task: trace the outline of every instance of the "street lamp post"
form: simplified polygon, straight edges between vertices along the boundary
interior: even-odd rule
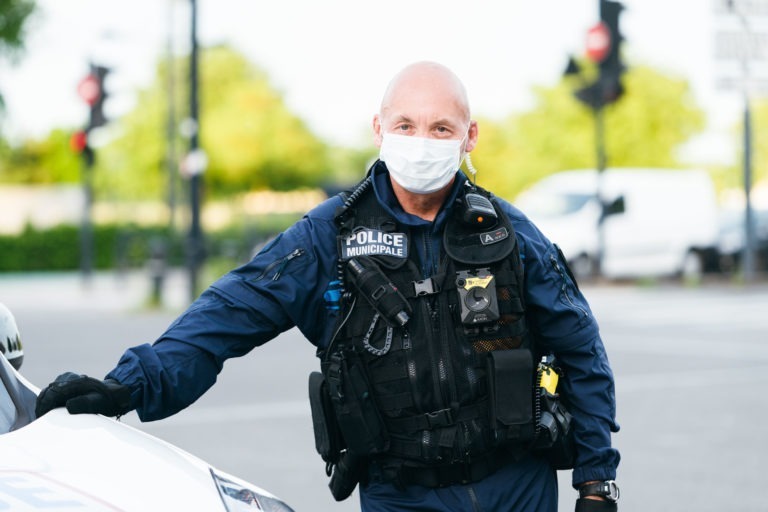
[[[190,299],[194,300],[197,296],[199,283],[199,272],[205,257],[204,245],[201,221],[202,168],[194,165],[190,170],[190,198],[191,222],[187,247],[187,258],[189,274],[189,287]],[[197,34],[197,0],[190,0],[191,14],[191,35],[190,72],[189,78],[190,82],[189,104],[191,125],[189,141],[189,156],[199,154],[199,106],[198,87],[199,75],[198,64],[199,60]]]

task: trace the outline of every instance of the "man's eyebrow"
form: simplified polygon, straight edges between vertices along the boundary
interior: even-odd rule
[[[455,128],[459,125],[455,121],[447,118],[441,118],[435,120],[431,122],[431,126],[446,126],[454,128]]]
[[[402,122],[413,123],[412,119],[405,115],[401,114],[399,114],[392,120],[396,123]]]

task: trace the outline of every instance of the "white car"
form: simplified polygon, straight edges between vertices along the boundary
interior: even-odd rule
[[[65,409],[55,409],[36,420],[34,410],[38,389],[24,378],[8,360],[20,365],[21,346],[14,320],[7,308],[0,304],[0,394],[0,510],[73,512],[98,511],[150,512],[155,511],[261,511],[292,512],[287,504],[259,487],[216,469],[205,462],[173,445],[113,419],[93,414],[70,415]]]

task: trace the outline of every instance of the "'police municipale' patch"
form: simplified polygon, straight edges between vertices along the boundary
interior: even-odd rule
[[[386,233],[379,230],[371,229],[361,229],[340,240],[341,250],[341,257],[345,260],[359,256],[371,256],[382,255],[405,259],[408,255],[408,249],[407,238],[404,233]]]
[[[507,238],[509,234],[506,228],[502,226],[502,228],[489,232],[482,233],[479,235],[481,243],[484,245],[489,245],[498,242]]]

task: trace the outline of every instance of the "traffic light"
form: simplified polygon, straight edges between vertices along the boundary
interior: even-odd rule
[[[98,94],[95,100],[90,107],[90,111],[89,122],[87,127],[87,131],[105,125],[107,120],[104,114],[103,107],[107,94],[104,85],[106,75],[109,73],[109,69],[105,67],[96,65],[91,65],[91,75],[95,77],[98,88]]]
[[[92,165],[94,160],[94,153],[88,142],[88,133],[84,130],[78,130],[71,135],[70,140],[70,148],[77,154],[82,156],[88,165]]]
[[[623,37],[619,28],[619,15],[624,8],[621,3],[609,0],[600,0],[600,19],[608,30],[609,36],[609,48],[606,56],[600,63],[600,81],[603,87],[603,97],[606,103],[610,103],[618,99],[623,93],[623,87],[621,83],[621,76],[625,69],[621,59],[620,50]]]
[[[102,66],[91,64],[89,74],[84,77],[78,85],[78,94],[90,106],[89,120],[85,131],[89,133],[92,129],[97,128],[106,124],[107,120],[104,114],[103,107],[107,94],[104,84],[106,76],[109,72],[109,68]]]
[[[619,99],[624,91],[621,81],[621,77],[625,69],[620,52],[623,37],[619,29],[619,15],[624,8],[621,3],[610,0],[600,0],[599,4],[600,16],[600,22],[588,31],[587,40],[587,57],[597,63],[599,68],[599,75],[596,81],[577,90],[574,94],[581,101],[594,109],[598,109]],[[569,61],[569,68],[565,74],[575,74],[571,67],[576,64]]]

